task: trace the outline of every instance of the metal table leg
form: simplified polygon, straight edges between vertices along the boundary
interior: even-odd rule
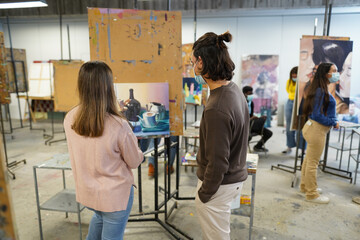
[[[79,230],[79,239],[82,240],[82,233],[81,220],[80,209],[80,205],[81,204],[77,203],[78,218]]]
[[[252,228],[253,224],[254,210],[255,193],[256,176],[256,174],[252,174],[252,179],[251,196],[251,201],[250,218],[249,235],[249,240],[251,240]]]
[[[34,178],[35,188],[36,198],[37,206],[38,218],[39,226],[40,236],[40,240],[44,240],[43,239],[42,225],[41,218],[40,205],[39,200],[39,196],[38,189],[37,178],[36,169],[37,168],[33,167]]]

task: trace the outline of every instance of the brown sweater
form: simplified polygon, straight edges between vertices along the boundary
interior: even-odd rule
[[[205,203],[216,193],[220,185],[230,184],[234,183],[241,182],[247,179],[246,159],[249,129],[249,115],[248,106],[245,98],[238,86],[231,81],[228,85],[220,87],[210,91],[210,95],[201,119],[200,130],[200,148],[197,155],[198,168],[197,173],[198,178],[202,181],[202,185],[198,192],[200,200]]]

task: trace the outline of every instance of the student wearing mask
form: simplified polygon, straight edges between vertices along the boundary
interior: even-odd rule
[[[268,152],[268,149],[265,148],[264,145],[271,137],[273,135],[272,131],[264,127],[263,127],[265,123],[267,117],[265,116],[258,117],[254,115],[254,104],[252,100],[253,100],[253,88],[249,86],[245,86],[244,88],[243,86],[243,93],[246,99],[249,111],[250,121],[250,127],[251,125],[250,133],[255,133],[261,135],[262,135],[262,137],[254,147],[254,151],[259,152]]]
[[[297,77],[298,67],[296,66],[291,69],[289,78],[286,85],[286,90],[288,94],[288,99],[285,106],[286,129],[286,142],[287,148],[283,151],[282,152],[283,154],[287,154],[291,153],[293,147],[297,146],[296,141],[297,143],[296,138],[297,131],[295,130],[291,130],[291,123],[295,94],[297,81]],[[300,133],[300,143],[299,147],[303,147],[303,138],[301,132]]]
[[[64,121],[64,125],[70,159],[75,182],[76,194],[76,200],[94,213],[89,226],[87,240],[110,239],[123,239],[124,232],[133,203],[134,191],[134,179],[131,169],[136,169],[143,160],[143,155],[138,146],[138,142],[127,120],[119,112],[114,91],[112,72],[105,62],[91,61],[82,65],[78,78],[79,105],[68,112]]]
[[[197,173],[198,179],[197,192],[195,200],[196,208],[202,231],[202,239],[230,239],[230,225],[231,203],[241,192],[243,184],[247,177],[246,159],[249,128],[249,115],[246,100],[237,85],[231,81],[235,66],[229,55],[225,42],[230,42],[232,37],[229,32],[219,35],[209,32],[199,38],[194,44],[191,59],[195,74],[195,79],[201,84],[207,84],[210,89],[210,94],[201,119],[200,128],[200,145],[197,157],[198,168]]]
[[[339,128],[339,123],[336,117],[336,102],[333,96],[329,93],[328,86],[331,83],[335,83],[339,81],[339,74],[335,65],[331,63],[321,63],[318,67],[312,82],[305,91],[304,99],[303,113],[308,116],[309,120],[305,124],[302,131],[304,138],[307,142],[307,152],[302,165],[300,191],[305,194],[307,201],[315,203],[329,203],[329,198],[328,197],[321,195],[321,190],[317,186],[317,170],[320,158],[324,149],[326,136],[331,127]]]

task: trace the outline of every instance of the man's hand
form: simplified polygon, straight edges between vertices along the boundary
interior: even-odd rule
[[[334,126],[335,129],[339,129],[339,121],[338,123],[337,121],[336,126]]]

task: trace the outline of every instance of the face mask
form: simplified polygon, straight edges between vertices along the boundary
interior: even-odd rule
[[[330,79],[329,77],[329,82],[332,83],[338,82],[340,78],[340,76],[339,72],[336,72],[332,73],[332,75]]]
[[[292,78],[292,81],[297,82],[297,78]]]
[[[253,99],[253,95],[248,95],[247,98],[247,99],[250,103]]]
[[[197,63],[196,63],[193,68],[193,72],[195,77],[195,81],[199,84],[204,85],[202,84],[207,84],[204,79],[203,79],[201,75],[196,75],[195,71],[195,67]]]

